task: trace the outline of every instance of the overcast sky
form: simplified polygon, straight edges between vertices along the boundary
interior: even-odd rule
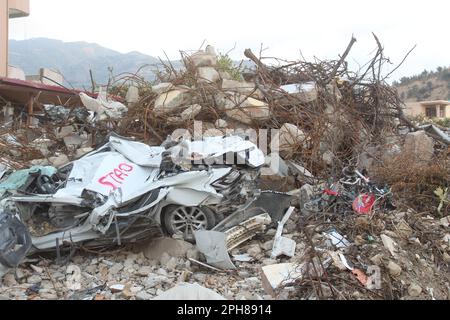
[[[366,63],[376,46],[370,32],[376,33],[386,49],[386,54],[397,64],[414,45],[418,46],[402,68],[392,76],[397,79],[404,75],[410,75],[441,66],[450,66],[450,0],[378,0],[374,1],[362,0],[295,0],[221,0],[161,0],[157,1],[139,0],[31,0],[31,14],[29,18],[16,19],[10,22],[10,37],[17,40],[38,37],[52,38],[67,41],[84,41],[96,43],[123,53],[137,51],[154,56],[163,56],[163,50],[173,59],[179,59],[178,50],[196,50],[205,41],[224,53],[236,47],[230,54],[234,59],[243,59],[243,52],[247,47],[258,53],[261,45],[265,48],[264,55],[290,59],[300,58],[300,52],[306,57],[335,58],[344,51],[353,33],[358,40],[350,59],[361,64]]]

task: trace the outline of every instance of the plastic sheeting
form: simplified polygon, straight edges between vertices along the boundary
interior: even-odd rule
[[[143,143],[126,140],[116,136],[111,136],[109,146],[120,153],[128,159],[134,163],[140,166],[159,168],[162,160],[162,154],[166,149],[162,147],[151,147]]]
[[[97,113],[102,120],[108,118],[117,119],[121,117],[124,113],[128,112],[128,108],[120,102],[113,101],[107,100],[107,95],[103,88],[101,88],[99,93],[97,99],[92,98],[84,93],[80,93],[80,98],[84,106],[89,110]]]
[[[184,140],[178,145],[171,149],[173,157],[179,157],[178,160],[184,162],[195,160],[231,165],[242,165],[246,164],[255,168],[264,165],[265,161],[264,153],[253,143],[238,136],[232,136],[228,137],[209,137],[199,141]],[[235,155],[237,155],[237,159],[235,159]],[[193,154],[195,159],[193,159]]]

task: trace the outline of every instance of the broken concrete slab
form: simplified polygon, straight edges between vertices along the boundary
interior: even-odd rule
[[[282,177],[287,177],[289,174],[289,168],[286,162],[282,159],[278,153],[273,153],[269,155],[267,155],[265,160],[265,164],[270,170],[271,171],[264,174],[269,175],[276,175]]]
[[[220,80],[220,76],[218,72],[215,68],[211,67],[199,67],[197,71],[198,80],[196,81],[199,83],[214,83],[219,81]]]
[[[75,128],[72,126],[65,126],[59,129],[60,130],[55,130],[56,138],[58,139],[62,139],[74,133],[75,132]]]
[[[181,240],[177,240],[170,238],[158,238],[160,239],[155,239],[146,244],[143,249],[145,257],[150,260],[155,260],[159,261],[165,253],[172,257],[185,258],[188,251],[194,249],[193,245],[187,242]]]
[[[218,300],[226,300],[223,296],[211,290],[197,284],[197,283],[193,284],[185,283],[180,283],[175,287],[167,291],[152,300],[179,300],[192,301],[199,300],[197,301]]]
[[[220,119],[216,121],[215,124],[216,128],[221,128],[219,129],[226,128],[228,127],[228,124],[226,120]]]
[[[216,55],[212,53],[208,53],[203,51],[198,51],[200,52],[195,53],[186,59],[186,64],[191,65],[196,68],[203,67],[216,67],[218,64],[218,60],[217,55]]]
[[[81,148],[76,150],[75,156],[76,158],[80,158],[93,151],[95,149],[88,147],[86,148]]]
[[[304,132],[295,125],[287,123],[281,127],[279,131],[275,136],[272,141],[272,151],[276,151],[283,152],[291,152],[299,147],[303,147],[306,141],[306,136]]]
[[[63,154],[61,154],[61,155],[49,158],[50,164],[55,167],[58,168],[59,168],[69,163],[70,161],[67,155]]]
[[[421,162],[429,162],[433,158],[434,152],[434,143],[433,139],[429,137],[425,131],[418,131],[416,132],[407,134],[406,139],[405,137],[404,152],[414,157],[416,161]]]
[[[30,161],[30,164],[33,166],[48,166],[50,163],[48,159],[38,159]]]
[[[48,157],[51,153],[49,150],[49,148],[54,146],[55,145],[55,141],[48,139],[37,139],[30,143],[30,147],[34,148],[41,152],[44,157]]]
[[[247,96],[250,95],[258,98],[262,98],[262,93],[256,88],[256,84],[254,83],[248,82],[244,82],[233,80],[224,79],[222,82],[222,90],[230,92],[239,93]]]
[[[87,137],[78,135],[79,134],[72,134],[67,136],[63,139],[66,146],[69,150],[72,149],[80,147],[87,139]]]
[[[312,261],[299,264],[300,263],[285,263],[266,266],[262,267],[261,271],[262,285],[267,294],[268,294],[275,298],[276,296],[276,291],[282,287],[288,287],[305,276],[318,277],[322,277],[326,269],[331,263],[333,259],[330,258],[322,262],[315,256]]]
[[[286,263],[282,264],[278,264],[266,266],[262,267],[261,272],[261,278],[263,287],[267,294],[268,294],[275,298],[276,296],[276,290],[282,285],[290,285],[303,276],[303,265],[300,265],[292,263]]]
[[[286,85],[280,88],[290,94],[293,98],[297,99],[302,103],[310,103],[316,101],[318,97],[318,92],[316,84],[313,82],[307,82],[309,83],[305,83]]]
[[[138,102],[139,102],[140,98],[139,93],[139,88],[133,85],[131,85],[128,89],[125,99],[128,104],[134,104]]]
[[[177,89],[166,92],[160,95],[155,102],[154,109],[155,113],[160,114],[169,114],[177,111],[181,107],[189,102],[190,97],[188,93],[188,90],[184,89]]]
[[[172,83],[160,83],[160,84],[152,86],[151,88],[153,92],[159,95],[166,93],[176,88],[175,87]]]
[[[202,110],[202,106],[198,104],[194,104],[196,105],[188,106],[180,115],[180,116],[183,121],[190,120],[194,119],[201,111]]]
[[[255,121],[262,121],[270,119],[270,109],[267,103],[256,99],[252,98],[243,99],[243,97],[238,97],[238,103],[227,103],[226,108],[226,112],[227,116],[233,119],[246,124],[251,124]]]

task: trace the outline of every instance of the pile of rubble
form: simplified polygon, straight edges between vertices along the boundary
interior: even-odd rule
[[[95,299],[96,300],[173,298],[198,299],[199,296],[214,299],[450,299],[450,139],[446,132],[435,126],[417,126],[404,116],[397,92],[386,84],[381,71],[386,60],[381,45],[366,70],[358,75],[348,70],[345,60],[355,41],[353,39],[339,61],[271,61],[271,65],[258,58],[248,49],[245,54],[256,66],[248,71],[227,63],[211,46],[191,55],[183,53],[184,68],[177,70],[172,65],[157,73],[159,81],[152,85],[136,75],[113,80],[117,92],[128,92],[123,97],[128,106],[108,98],[104,90],[97,99],[81,94],[82,106],[72,111],[60,106],[47,106],[40,128],[12,130],[5,128],[0,141],[4,180],[0,181],[0,190],[16,193],[33,166],[55,170],[66,167],[71,160],[91,159],[113,131],[163,149],[152,156],[161,157],[157,168],[169,175],[182,173],[193,176],[209,166],[210,171],[218,156],[224,156],[231,151],[243,155],[246,164],[260,169],[262,174],[254,191],[254,201],[236,208],[236,212],[221,218],[209,231],[195,231],[196,245],[180,240],[176,234],[172,238],[151,239],[144,243],[128,244],[111,253],[110,245],[100,250],[74,246],[67,258],[57,250],[58,260],[41,254],[28,257],[15,269],[6,271],[0,288],[0,295],[8,299]],[[113,150],[142,167],[125,142],[109,140]],[[174,161],[175,155],[184,148],[190,152],[184,160],[201,160],[204,167]],[[216,150],[218,139],[244,137],[227,150]],[[193,147],[202,139],[212,146],[207,153]],[[176,166],[163,162],[169,151]],[[198,284],[195,290],[186,290],[187,283]],[[107,204],[115,195],[102,194]],[[105,201],[92,211],[100,211]],[[13,170],[19,178],[10,179]],[[119,179],[130,172],[119,172]],[[249,150],[259,149],[252,157]],[[120,231],[114,241],[120,243]],[[270,192],[256,193],[256,188]],[[258,155],[264,153],[261,163]]]

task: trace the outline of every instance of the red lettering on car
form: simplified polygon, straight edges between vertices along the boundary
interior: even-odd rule
[[[130,165],[125,163],[122,163],[119,165],[119,169],[126,172],[130,172],[133,171],[134,167],[133,169],[133,166]]]
[[[97,181],[101,184],[105,186],[112,187],[114,191],[115,190],[118,188],[114,185],[114,184],[106,180],[108,177],[109,176],[105,176],[101,178]]]
[[[124,180],[126,176],[127,178],[128,176],[128,175],[119,169],[114,169],[114,173],[117,178],[121,180]]]
[[[106,175],[98,180],[99,183],[105,186],[110,187],[114,190],[118,189],[118,186],[112,182],[115,182],[120,185],[123,184],[124,179],[130,175],[126,174],[129,173],[133,171],[134,167],[131,165],[125,163],[121,163],[120,165],[111,172]],[[107,179],[110,178],[109,180]]]

